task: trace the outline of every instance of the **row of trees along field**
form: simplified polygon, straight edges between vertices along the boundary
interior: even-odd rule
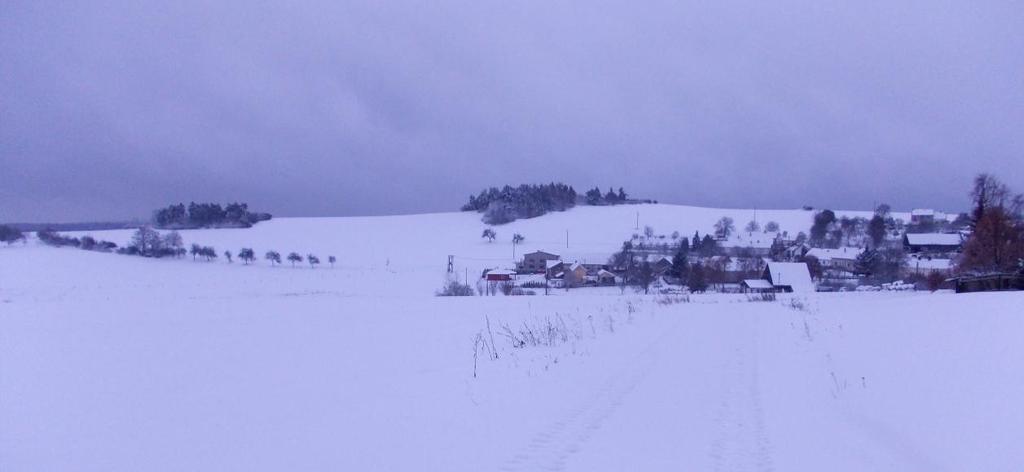
[[[216,203],[199,203],[191,202],[187,207],[181,203],[172,205],[155,211],[153,220],[156,227],[162,229],[230,228],[247,228],[258,222],[271,219],[272,215],[268,213],[249,212],[247,203],[230,203],[223,207]]]
[[[76,237],[67,236],[50,230],[37,231],[38,239],[48,245],[58,247],[71,247],[102,252],[117,252],[118,254],[157,258],[169,257],[180,258],[190,253],[194,261],[200,259],[211,261],[218,258],[218,252],[214,247],[193,244],[187,251],[180,233],[172,231],[162,234],[151,227],[141,227],[134,233],[130,244],[120,248],[113,242],[97,240],[90,236]],[[284,259],[279,252],[271,250],[264,253],[264,258],[273,265],[280,265],[285,259],[293,266],[305,262],[314,268],[322,262],[315,254],[302,255],[296,252],[290,252]],[[253,263],[258,259],[253,248],[241,248],[236,255],[227,250],[223,254],[228,263],[232,263],[236,257],[247,265]],[[327,262],[333,267],[337,261],[336,256],[330,255]]]

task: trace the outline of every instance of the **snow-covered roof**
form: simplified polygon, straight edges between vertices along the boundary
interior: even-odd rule
[[[597,272],[598,277],[599,276],[610,276],[615,277],[615,274],[607,270],[603,269],[602,269]]]
[[[492,269],[487,271],[488,276],[489,275],[512,275],[516,274],[516,272],[512,270],[508,269]]]
[[[931,209],[914,209],[911,213],[912,216],[934,216],[935,214],[935,210]]]
[[[545,261],[545,265],[547,269],[553,268],[554,267],[562,263],[563,262],[559,260],[555,260],[549,259]]]
[[[774,288],[772,284],[766,280],[762,279],[745,279],[743,282],[747,287],[755,289],[769,289]]]
[[[752,232],[754,233],[745,232],[741,232],[733,235],[728,239],[719,243],[720,247],[746,247],[766,249],[771,248],[778,234],[774,232],[768,233]]]
[[[569,270],[574,272],[580,268],[584,267],[578,262],[574,262],[569,268]]]
[[[555,258],[559,257],[557,254],[549,253],[545,251],[539,250],[533,252],[525,254],[525,256],[541,256],[543,257],[548,256],[555,257]]]
[[[772,283],[777,286],[781,285],[792,287],[794,292],[815,292],[815,286],[811,279],[809,269],[805,263],[770,262],[767,267]]]
[[[955,233],[908,233],[906,236],[907,240],[910,245],[932,245],[955,246],[959,246],[962,241],[960,235]]]
[[[912,258],[908,263],[909,267],[917,269],[948,270],[952,268],[954,262],[950,259],[930,258]]]
[[[862,252],[861,248],[843,247],[838,249],[822,248],[811,248],[805,255],[816,257],[819,261],[826,261],[834,259],[855,259]]]

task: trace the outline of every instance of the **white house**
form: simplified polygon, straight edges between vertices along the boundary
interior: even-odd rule
[[[855,268],[857,256],[863,251],[859,248],[845,247],[836,249],[822,248],[812,248],[805,255],[815,257],[819,262],[823,268],[852,272]]]

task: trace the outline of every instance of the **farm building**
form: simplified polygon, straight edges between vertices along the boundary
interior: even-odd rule
[[[961,235],[956,233],[909,233],[904,235],[904,248],[907,252],[916,254],[919,253],[946,254],[960,251],[963,241]]]

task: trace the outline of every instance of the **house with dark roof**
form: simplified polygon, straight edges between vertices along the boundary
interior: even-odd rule
[[[959,252],[963,243],[963,239],[961,235],[957,233],[906,233],[903,239],[904,249],[908,252],[914,254],[924,253],[937,254],[946,254]]]

